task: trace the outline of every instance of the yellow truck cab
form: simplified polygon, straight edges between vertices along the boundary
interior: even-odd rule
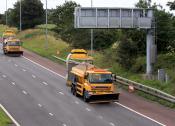
[[[20,40],[13,37],[10,37],[6,39],[3,41],[3,50],[4,54],[12,54],[19,55],[17,56],[23,55],[23,51],[21,47],[22,46],[22,42]]]
[[[12,30],[5,30],[7,31],[3,32],[3,36],[2,34],[3,41],[8,38],[11,37],[15,37],[16,35],[14,31]]]
[[[78,96],[82,96],[85,102],[96,102],[94,103],[101,102],[111,102],[118,101],[119,99],[119,94],[120,94],[117,90],[117,85],[114,84],[113,81],[112,73],[110,71],[98,68],[92,64],[88,62],[91,57],[87,55],[87,52],[82,50],[73,50],[69,56],[68,56],[70,60],[69,61],[67,69],[68,67],[67,85],[71,87],[71,91],[73,95]],[[74,60],[72,59],[85,60],[85,62],[75,62],[71,60]]]

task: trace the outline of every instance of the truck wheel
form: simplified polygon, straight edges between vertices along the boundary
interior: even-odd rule
[[[89,100],[86,95],[86,91],[84,91],[83,94],[83,99],[85,102],[89,102]]]
[[[3,51],[3,52],[6,56],[6,51],[4,50]]]
[[[76,88],[73,84],[71,88],[71,90],[72,94],[76,96],[77,96]]]

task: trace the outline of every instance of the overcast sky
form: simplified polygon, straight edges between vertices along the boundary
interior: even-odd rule
[[[93,0],[93,6],[98,7],[134,7],[135,3],[136,3],[140,0]],[[67,0],[48,0],[48,8],[54,8],[58,5],[62,4]],[[91,0],[72,0],[75,1],[84,7],[88,7],[91,6]],[[163,5],[163,6],[167,11],[169,10],[167,6],[166,5],[167,2],[170,1],[174,1],[172,0],[152,0],[152,1],[157,3]],[[0,13],[4,13],[4,12],[6,8],[6,0],[1,0],[0,9]],[[18,0],[7,0],[8,2],[8,8],[13,8],[13,4]],[[45,0],[41,0],[43,3],[45,8]]]

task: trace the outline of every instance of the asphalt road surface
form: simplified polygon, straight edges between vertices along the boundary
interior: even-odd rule
[[[135,113],[130,111],[123,107],[115,103],[107,104],[90,104],[84,103],[82,99],[74,96],[70,93],[70,89],[66,86],[66,82],[64,78],[53,73],[31,62],[23,57],[14,57],[4,56],[0,50],[0,102],[11,114],[17,121],[21,126],[159,126],[161,125]]]

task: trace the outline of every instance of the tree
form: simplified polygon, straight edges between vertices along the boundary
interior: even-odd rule
[[[21,1],[22,7],[22,28],[24,29],[31,28],[35,27],[35,26],[43,23],[44,21],[44,12],[45,14],[43,7],[43,5],[40,0],[23,0]],[[14,9],[12,9],[9,15],[9,20],[11,20],[10,26],[11,25],[19,28],[20,10],[20,3],[19,1],[14,4]]]
[[[59,6],[54,10],[52,18],[51,18],[53,21],[57,26],[58,27],[54,30],[61,35],[61,38],[66,41],[71,45],[74,47],[79,48],[91,49],[90,48],[90,42],[91,44],[90,35],[90,30],[86,29],[75,29],[74,26],[74,8],[79,6],[81,6],[76,3],[72,1],[68,1],[64,3],[65,4]],[[94,49],[101,50],[107,48],[111,46],[111,44],[115,42],[117,38],[116,37],[115,30],[94,30]]]
[[[168,2],[167,4],[170,8],[170,10],[175,10],[175,1],[171,2]]]
[[[137,2],[135,6],[139,8],[147,8],[151,7],[151,0],[139,0],[138,4]]]
[[[137,47],[134,41],[131,40],[133,39],[128,39],[126,35],[121,41],[119,44],[118,48],[117,49],[117,61],[120,65],[126,69],[128,69],[129,70],[135,62],[135,60],[137,56]]]
[[[2,14],[0,14],[0,24],[4,24],[4,15]]]

